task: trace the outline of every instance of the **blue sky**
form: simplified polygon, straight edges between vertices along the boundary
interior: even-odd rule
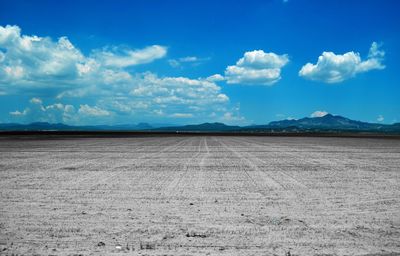
[[[230,124],[264,124],[274,120],[324,115],[329,112],[358,120],[387,123],[400,122],[400,79],[399,74],[400,44],[399,21],[400,1],[304,1],[298,0],[242,1],[36,1],[0,0],[0,122],[14,122],[27,123],[36,121],[59,122],[70,124],[125,124],[142,122],[179,124],[209,122],[222,122]]]

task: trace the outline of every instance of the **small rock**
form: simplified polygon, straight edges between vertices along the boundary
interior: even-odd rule
[[[105,243],[104,242],[100,242],[96,245],[99,246],[105,246]]]
[[[84,211],[81,212],[82,215],[86,215],[87,213]]]
[[[122,246],[118,245],[115,247],[117,250],[122,250]]]
[[[191,205],[195,205],[192,203],[188,204]]]

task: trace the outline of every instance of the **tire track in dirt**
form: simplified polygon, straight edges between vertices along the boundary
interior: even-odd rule
[[[204,199],[204,188],[205,176],[207,175],[206,172],[205,168],[206,160],[210,155],[210,150],[208,145],[207,140],[208,137],[205,137],[204,140],[205,149],[206,153],[204,154],[203,155],[200,161],[199,168],[199,172],[201,176],[197,179],[197,185],[199,189],[198,189],[200,193],[200,198],[203,199]]]
[[[265,170],[262,167],[261,170],[267,173],[273,172],[274,177],[279,176],[279,177],[273,179],[280,183],[279,184],[286,189],[299,190],[304,190],[308,191],[310,189],[305,184],[292,176],[286,173],[284,169],[279,165],[275,165],[274,168],[278,168],[276,169],[271,170],[270,165],[271,164],[267,162],[259,157],[252,154],[245,150],[246,151],[241,151],[242,154],[247,155],[248,158],[255,162],[257,162],[261,165],[265,166],[269,169]],[[254,148],[255,146],[261,149],[265,149],[265,146],[263,147],[256,143],[251,143],[246,141],[239,138],[232,138],[232,140],[241,143],[245,142],[248,146],[248,148]],[[257,163],[256,166],[258,166]]]
[[[202,137],[199,143],[200,147],[198,153],[189,161],[188,170],[183,178],[186,182],[184,184],[182,191],[184,194],[199,200],[202,201],[202,198],[204,198],[204,187],[206,180],[207,175],[209,175],[205,168],[206,160],[209,156],[210,152],[207,141],[207,137]]]
[[[173,174],[177,174],[178,176],[173,178],[171,182],[167,185],[163,191],[163,195],[166,197],[177,197],[183,195],[185,189],[184,185],[182,188],[182,182],[185,177],[186,177],[190,170],[193,166],[193,164],[198,158],[198,157],[201,153],[203,141],[204,140],[200,140],[195,154],[191,157],[186,160],[186,162]],[[192,175],[191,178],[193,178]]]
[[[263,187],[264,183],[268,188],[270,190],[274,190],[281,189],[282,187],[283,186],[269,175],[258,175],[260,179],[264,180],[264,181],[261,186],[257,180],[253,178],[245,168],[242,168],[243,171],[245,175],[248,179],[255,187],[258,193],[262,194],[264,196],[268,195]],[[258,174],[263,173],[254,163],[245,157],[236,150],[231,148],[225,144],[222,140],[218,140],[221,145],[227,150],[231,152],[243,162],[252,169]]]
[[[178,143],[165,147],[160,146],[158,151],[143,155],[139,157],[135,158],[135,162],[132,166],[132,159],[117,159],[122,162],[116,165],[111,165],[110,169],[115,171],[111,171],[102,178],[100,179],[96,179],[98,174],[93,177],[90,177],[89,180],[95,180],[95,183],[84,190],[90,191],[91,190],[95,190],[97,185],[107,183],[113,180],[123,173],[127,171],[134,171],[132,170],[126,170],[116,171],[114,170],[135,167],[139,167],[146,163],[154,160],[151,156],[158,156],[162,153],[172,151],[176,149],[181,145],[189,138],[185,138]],[[78,188],[83,183],[87,183],[88,179],[84,179],[78,183]]]
[[[150,172],[155,176],[152,180],[150,177],[150,180],[155,182],[152,185],[157,192],[159,197],[164,198],[168,197],[165,193],[165,187],[168,187],[172,180],[174,180],[176,175],[179,175],[180,171],[179,170],[179,165],[175,164],[167,167],[169,168],[160,172]],[[168,150],[162,152],[166,153],[175,154],[180,154],[181,151],[177,149],[188,147],[193,142],[194,138],[185,138],[179,145],[179,147],[177,147],[173,150]],[[158,159],[163,161],[170,162],[168,157],[161,157],[161,155]],[[148,171],[143,171],[144,175],[141,177],[148,179]],[[161,168],[162,163],[158,163]],[[141,181],[134,177],[139,182]],[[144,167],[144,165],[141,166]],[[149,162],[144,162],[147,163]]]

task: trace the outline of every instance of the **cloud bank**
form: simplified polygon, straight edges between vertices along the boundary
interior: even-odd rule
[[[168,50],[165,46],[153,45],[140,49],[133,49],[123,46],[109,46],[99,49],[95,49],[85,56],[67,37],[61,37],[57,40],[47,37],[41,37],[21,34],[21,29],[17,26],[0,26],[0,94],[20,94],[28,90],[40,98],[52,98],[55,103],[45,106],[40,102],[30,102],[28,107],[22,110],[15,110],[9,114],[14,118],[21,118],[30,115],[41,121],[46,117],[51,121],[74,123],[80,124],[85,122],[89,116],[99,118],[105,122],[123,122],[128,123],[154,117],[160,118],[177,117],[207,117],[212,113],[217,113],[216,118],[223,118],[224,114],[229,112],[229,97],[221,91],[221,87],[216,84],[216,80],[204,78],[171,77],[161,77],[152,72],[134,73],[129,67],[148,64],[166,56]],[[66,119],[62,113],[69,112],[73,109],[80,119]],[[194,62],[199,61],[194,56],[179,59],[183,62]],[[59,114],[50,114],[55,109]],[[64,104],[65,100],[74,104]],[[54,95],[49,95],[49,88]]]

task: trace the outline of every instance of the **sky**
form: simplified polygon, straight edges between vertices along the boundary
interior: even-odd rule
[[[39,122],[62,123],[73,125],[118,124],[132,124],[142,122],[154,124],[193,124],[207,122],[220,122],[239,125],[264,124],[276,120],[323,116],[329,113],[367,122],[386,123],[400,122],[400,78],[399,74],[400,44],[400,1],[352,0],[347,1],[327,0],[201,1],[157,0],[130,1],[126,0],[47,1],[0,0],[0,123],[22,123]]]

